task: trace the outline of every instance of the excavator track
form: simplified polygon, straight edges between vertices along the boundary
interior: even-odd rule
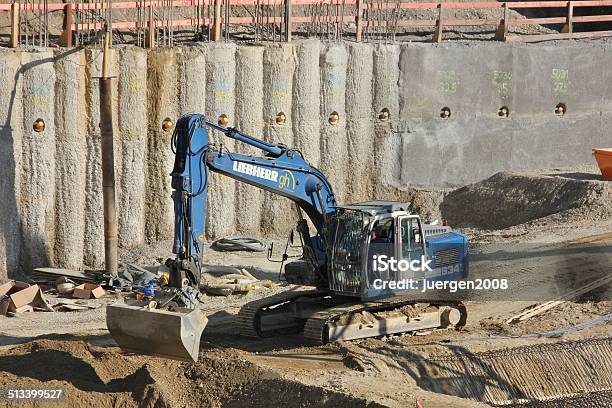
[[[399,298],[393,298],[384,301],[342,305],[314,313],[307,321],[304,327],[304,337],[310,341],[319,344],[340,340],[350,340],[433,328],[453,326],[460,330],[467,322],[467,308],[460,302],[439,302],[433,303],[421,302]],[[342,317],[351,322],[353,316],[364,313],[373,314],[388,311],[392,311],[408,305],[415,305],[415,312],[424,311],[433,307],[437,307],[439,311],[426,313],[416,313],[411,317],[405,316],[395,317],[395,321],[384,319],[376,319],[355,324],[335,325]],[[457,310],[451,319],[452,310]]]
[[[400,297],[395,297],[374,302],[357,303],[353,302],[340,304],[315,311],[307,318],[300,318],[293,315],[292,303],[301,298],[324,298],[330,296],[329,292],[322,290],[308,290],[310,291],[285,292],[266,298],[249,302],[242,307],[237,317],[238,332],[243,336],[253,338],[260,338],[299,332],[303,330],[304,337],[311,342],[322,344],[339,340],[350,340],[427,329],[452,326],[459,329],[465,325],[467,318],[467,310],[461,302],[437,302],[433,303]],[[410,314],[400,312],[391,317],[380,317],[381,313],[398,311],[405,306],[410,306]]]
[[[246,303],[240,310],[237,316],[237,324],[240,335],[252,338],[257,338],[268,337],[272,335],[281,334],[288,332],[295,332],[295,328],[301,328],[305,322],[289,321],[288,324],[281,324],[276,328],[270,328],[264,329],[261,325],[261,318],[268,312],[273,313],[274,308],[288,303],[302,297],[322,297],[330,293],[323,290],[309,290],[307,291],[291,291],[280,293],[276,295]]]

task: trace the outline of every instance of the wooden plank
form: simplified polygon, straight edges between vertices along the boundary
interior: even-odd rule
[[[11,3],[11,32],[9,44],[9,47],[14,48],[19,47],[20,27],[20,11],[18,5],[15,3]]]
[[[478,26],[491,25],[496,26],[499,24],[499,20],[487,19],[475,19],[471,20],[461,19],[446,19],[442,21],[442,26]]]
[[[522,2],[509,2],[508,4],[511,9],[536,8],[565,8],[567,3],[566,1],[546,1]]]
[[[576,23],[602,22],[612,21],[612,15],[596,15],[592,16],[574,16],[573,18],[573,22]]]
[[[400,27],[434,27],[436,24],[436,20],[408,20],[406,21],[398,21],[397,25]],[[380,25],[386,25],[386,21],[374,21],[368,20],[368,26],[376,27]]]
[[[314,18],[310,16],[306,17],[302,16],[300,17],[293,17],[291,21],[295,24],[304,23],[312,23]],[[317,18],[317,21],[322,22],[335,22],[336,20],[335,16],[322,16]],[[347,22],[354,22],[354,17],[350,16],[342,16],[337,19],[338,21]],[[274,22],[274,18],[270,18],[270,22]],[[368,19],[368,24],[372,23]],[[232,19],[229,20],[232,21]]]
[[[585,0],[587,1],[582,1],[574,2],[574,7],[595,7],[608,6],[612,6],[612,1],[608,0],[603,1],[593,0],[595,1],[591,1]]]
[[[222,20],[221,13],[221,1],[223,0],[215,0],[214,15],[214,20],[213,39],[216,43],[221,41],[221,24]]]
[[[54,281],[60,277],[66,277],[71,279],[77,282],[93,282],[97,280],[100,276],[95,274],[90,274],[80,271],[71,270],[67,269],[53,268],[37,268],[32,271],[31,276],[33,278],[41,278],[48,279]]]
[[[595,31],[593,32],[578,32],[572,33],[550,34],[528,35],[517,35],[509,36],[507,40],[509,42],[538,42],[555,40],[572,39],[579,39],[596,38],[603,37],[612,36],[612,31]]]
[[[439,43],[442,41],[442,3],[438,4],[438,18],[436,21],[436,26],[434,34],[432,40],[432,42]]]
[[[508,22],[508,26],[525,25],[531,25],[554,24],[562,24],[566,22],[566,17],[550,17],[548,18],[540,18],[524,19],[512,20]]]
[[[149,5],[149,9],[147,27],[147,31],[145,41],[145,48],[155,48],[155,25],[153,7],[152,3]],[[116,25],[114,26],[117,28],[121,28]]]
[[[142,8],[141,2],[116,2],[111,5],[110,9],[135,9]],[[97,2],[93,3],[82,3],[78,4],[79,9],[86,10],[107,9],[107,3],[103,2]],[[194,7],[194,0],[173,0],[173,7]],[[146,3],[148,8],[150,4],[155,8],[165,7],[165,4],[161,1],[151,1]],[[54,4],[49,4],[49,8],[54,7],[53,9],[62,9],[62,7],[54,8],[58,5]],[[114,27],[114,21],[113,24]]]
[[[505,322],[510,323],[527,320],[527,319],[540,314],[557,306],[580,296],[604,285],[612,282],[612,275],[607,275],[588,284],[569,292],[555,299],[538,305],[533,308],[524,311],[515,316],[512,317]]]
[[[572,33],[573,31],[573,6],[572,1],[568,1],[566,9],[566,21],[564,25],[561,30],[562,33]]]
[[[70,48],[73,44],[73,6],[71,3],[67,3],[64,12],[63,30],[58,40],[58,43],[60,46]]]
[[[321,5],[321,0],[293,0],[293,4],[294,6],[315,5]],[[358,0],[346,0],[342,2],[346,5],[350,5],[357,4]],[[244,0],[230,0],[233,1],[246,1]]]
[[[504,11],[498,27],[495,34],[494,39],[498,41],[505,41],[507,37],[508,32],[509,10],[507,3],[504,3]]]

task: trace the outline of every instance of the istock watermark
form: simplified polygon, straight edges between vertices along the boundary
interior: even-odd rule
[[[406,272],[410,271],[417,272],[431,272],[432,270],[431,264],[432,260],[426,258],[425,256],[421,255],[420,259],[411,260],[403,259],[399,260],[391,256],[383,255],[374,255],[372,263],[373,271],[378,272],[386,272],[390,271],[397,272]]]

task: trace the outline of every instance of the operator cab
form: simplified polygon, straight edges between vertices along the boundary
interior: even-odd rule
[[[367,299],[401,293],[406,289],[389,288],[389,283],[409,280],[420,281],[424,279],[443,280],[463,279],[467,274],[467,242],[464,236],[444,226],[425,226],[418,215],[411,214],[408,203],[384,201],[370,201],[339,207],[332,223],[335,227],[332,240],[334,244],[331,250],[329,271],[330,288],[334,293],[350,296],[356,296]],[[380,287],[382,282],[387,282],[384,288]]]

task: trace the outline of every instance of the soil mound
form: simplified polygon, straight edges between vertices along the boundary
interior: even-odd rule
[[[144,356],[123,354],[115,347],[93,347],[81,340],[71,339],[67,335],[55,338],[35,340],[0,352],[0,383],[6,388],[33,389],[62,389],[64,393],[62,405],[79,408],[95,406],[108,406],[162,408],[191,406],[214,407],[269,407],[275,405],[287,407],[375,407],[380,405],[338,392],[285,379],[275,372],[247,361],[240,350],[224,349],[212,349],[201,352],[199,362],[195,364],[179,362]],[[35,406],[35,403],[19,403],[25,407]]]
[[[552,171],[543,173],[530,173],[500,172],[485,180],[458,189],[445,196],[440,208],[444,218],[448,219],[451,225],[462,227],[474,227],[484,229],[503,229],[555,214],[575,219],[596,220],[612,215],[612,204],[610,200],[610,191],[609,182],[603,180],[599,175],[587,173],[566,173]]]

